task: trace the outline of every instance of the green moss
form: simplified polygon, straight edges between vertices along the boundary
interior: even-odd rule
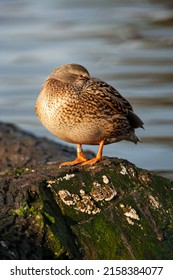
[[[60,259],[64,258],[64,256],[66,253],[66,251],[59,239],[57,238],[51,230],[49,226],[47,226],[46,229],[46,234],[45,236],[47,245],[49,249],[53,252],[55,259]]]
[[[26,215],[28,215],[29,210],[28,212],[29,208],[27,203],[24,203],[24,205],[17,209],[12,210],[12,213],[20,217],[22,217]]]
[[[34,218],[36,218],[38,220],[40,216],[40,210],[41,210],[43,206],[42,202],[40,198],[36,199],[33,203],[31,203],[30,207],[29,204],[27,202],[23,202],[25,203],[20,207],[18,209],[14,209],[13,208],[12,213],[20,217],[31,216]]]
[[[6,176],[16,176],[18,177],[24,174],[25,174],[29,173],[27,174],[34,172],[34,170],[26,167],[18,168],[14,168],[11,167],[7,168],[1,172],[1,175]]]
[[[17,168],[13,169],[13,174],[14,172],[16,176],[21,176],[23,174],[33,172],[30,168],[26,168],[24,167],[22,168]]]
[[[145,170],[138,169],[133,165],[125,161],[115,159],[101,162],[97,167],[79,169],[72,173],[72,169],[68,174],[63,172],[57,176],[53,183],[44,182],[42,185],[42,190],[44,205],[44,210],[47,214],[45,222],[49,227],[54,236],[55,240],[59,240],[57,244],[62,244],[57,246],[62,253],[69,254],[70,258],[80,257],[78,253],[82,252],[82,258],[91,259],[171,259],[173,255],[171,248],[173,245],[172,235],[173,229],[172,223],[173,217],[173,208],[172,210],[173,196],[172,192],[173,186],[173,182],[155,175]],[[109,185],[116,190],[117,194],[111,201],[93,201],[100,209],[100,213],[94,215],[80,212],[73,204],[67,204],[59,197],[59,190],[66,190],[73,194],[80,196],[80,189],[84,190],[89,196],[95,182],[103,184],[103,175],[109,178]],[[157,208],[157,200],[160,206]],[[132,215],[128,215],[131,211]],[[70,239],[72,243],[68,243]]]
[[[49,227],[51,234],[52,232],[51,237],[56,241],[57,246],[60,246],[62,252],[66,252],[64,258],[70,258],[68,259],[78,258],[79,254],[78,250],[74,241],[74,238],[65,218],[64,217],[59,206],[56,202],[55,198],[52,195],[51,187],[50,186],[45,188],[45,181],[44,184],[41,184],[40,189],[41,193],[41,197],[43,201],[44,205],[42,211],[42,212],[44,219],[45,224]],[[56,251],[56,255],[60,255],[59,251]],[[48,238],[48,242],[49,244],[49,240]],[[50,239],[51,245],[52,243]]]
[[[55,218],[49,214],[45,211],[42,211],[42,213],[53,225],[55,222]]]

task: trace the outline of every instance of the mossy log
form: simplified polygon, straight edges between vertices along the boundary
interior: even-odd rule
[[[46,164],[43,158],[40,162],[26,161],[22,167],[20,159],[18,166],[4,164],[1,171],[0,186],[0,259],[109,259],[113,260],[120,259],[173,259],[173,182],[152,172],[142,169],[123,159],[105,157],[102,161],[91,167],[87,166],[65,167],[59,169],[58,164]],[[16,139],[16,133],[20,134],[22,131],[15,128],[8,137]],[[51,141],[44,140],[46,149],[53,145]],[[44,141],[29,134],[28,137],[33,137],[33,141]],[[7,147],[7,143],[0,146],[0,152]],[[61,146],[54,143],[58,154]],[[20,157],[25,158],[21,151],[19,156],[14,154],[14,158]],[[45,151],[46,155],[51,151]]]

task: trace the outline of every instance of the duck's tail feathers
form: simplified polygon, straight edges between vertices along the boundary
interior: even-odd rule
[[[132,128],[140,128],[138,127],[144,128],[143,125],[144,124],[142,120],[132,111],[129,110],[127,118],[128,118],[130,125]]]

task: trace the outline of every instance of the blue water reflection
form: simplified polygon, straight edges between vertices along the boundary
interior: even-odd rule
[[[129,1],[125,0],[107,1],[98,0],[86,1],[72,0],[28,1],[9,1],[0,1],[0,48],[0,72],[1,91],[0,98],[0,120],[13,122],[38,135],[46,136],[58,141],[45,130],[38,121],[34,111],[34,103],[44,79],[52,70],[61,64],[75,62],[84,65],[92,75],[102,78],[118,89],[133,105],[136,111],[145,123],[145,131],[138,129],[137,134],[144,142],[136,146],[131,143],[123,142],[106,146],[104,150],[105,155],[122,157],[131,161],[141,167],[162,172],[167,176],[173,178],[173,110],[173,24],[173,11],[166,1],[162,3],[155,1],[138,0]],[[97,147],[88,147],[96,152]]]

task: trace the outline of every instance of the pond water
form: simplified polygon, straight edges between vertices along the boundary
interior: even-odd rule
[[[91,75],[98,77],[106,81],[120,91],[132,104],[136,112],[144,122],[145,130],[139,129],[135,133],[142,139],[143,143],[136,145],[126,141],[105,146],[104,155],[115,156],[129,160],[140,167],[156,171],[165,176],[173,178],[173,6],[170,1],[122,0],[91,0],[70,0],[39,0],[35,1],[31,0],[0,1],[0,36],[1,40],[0,63],[0,120],[17,124],[22,128],[40,136],[45,136],[56,141],[60,141],[50,134],[40,123],[35,115],[34,104],[42,84],[49,73],[55,68],[64,63],[79,63],[86,67]],[[97,146],[83,147],[97,152]]]

